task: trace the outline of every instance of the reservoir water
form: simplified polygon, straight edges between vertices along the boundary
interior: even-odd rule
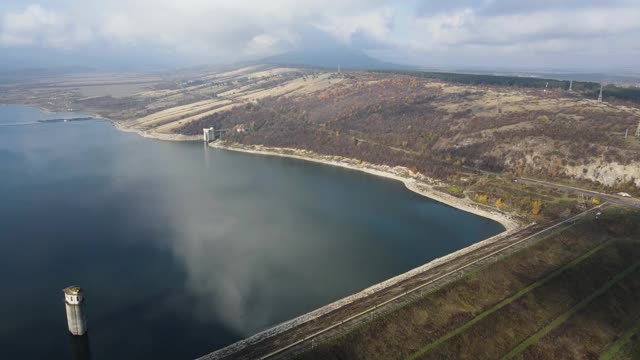
[[[0,299],[0,359],[70,359],[72,345],[67,331],[62,288],[76,283],[85,289],[91,359],[189,359],[211,352],[260,330],[309,311],[502,231],[501,224],[440,204],[409,191],[402,183],[348,170],[290,159],[250,155],[206,148],[201,142],[181,143],[152,140],[116,130],[106,121],[32,123],[36,120],[84,116],[80,114],[51,114],[26,106],[0,105],[0,283],[4,291]]]

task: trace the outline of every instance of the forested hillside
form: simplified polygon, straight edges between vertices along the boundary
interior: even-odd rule
[[[240,126],[247,131],[231,131],[224,136],[226,140],[246,144],[260,144],[268,146],[302,148],[322,153],[354,158],[374,163],[407,166],[427,175],[452,181],[458,178],[462,165],[503,173],[592,182],[598,186],[607,186],[635,191],[640,183],[640,169],[638,165],[640,144],[634,136],[640,117],[640,109],[610,103],[605,91],[605,103],[597,103],[590,92],[596,83],[574,83],[575,91],[567,92],[568,82],[556,82],[545,90],[539,79],[530,79],[476,75],[441,74],[435,79],[425,72],[419,76],[390,73],[352,73],[343,81],[323,90],[296,95],[268,97],[205,117],[176,130],[184,134],[200,134],[203,127],[213,126],[219,129],[236,129]],[[632,135],[625,139],[627,129]]]

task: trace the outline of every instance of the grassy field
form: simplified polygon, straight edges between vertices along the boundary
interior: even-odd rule
[[[609,346],[605,352],[601,354],[600,359],[604,360],[617,359],[625,359],[640,358],[640,343],[639,339],[640,331],[640,317],[634,326],[627,329],[614,343]]]
[[[603,359],[622,360],[627,360],[640,359],[640,335],[637,330],[632,336],[623,343],[621,345],[619,348],[611,349],[615,350],[610,353],[606,353],[607,357],[603,357]]]
[[[607,209],[602,219],[588,219],[465,277],[460,280],[361,326],[341,337],[332,339],[301,355],[300,359],[474,359],[522,358],[527,359],[584,358],[637,359],[640,351],[638,344],[640,313],[637,300],[640,294],[640,211],[613,207]]]

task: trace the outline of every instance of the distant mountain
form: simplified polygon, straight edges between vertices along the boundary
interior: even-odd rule
[[[306,66],[337,69],[339,65],[342,69],[363,70],[390,69],[395,69],[402,70],[413,69],[413,67],[384,62],[371,57],[360,51],[344,48],[325,49],[314,50],[310,49],[297,51],[293,51],[265,58],[257,62],[264,64],[289,65]]]

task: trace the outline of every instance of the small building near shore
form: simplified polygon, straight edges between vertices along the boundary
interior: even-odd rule
[[[203,131],[203,138],[204,142],[208,142],[207,143],[215,140],[215,132],[214,127],[209,127],[211,128],[204,128]]]

